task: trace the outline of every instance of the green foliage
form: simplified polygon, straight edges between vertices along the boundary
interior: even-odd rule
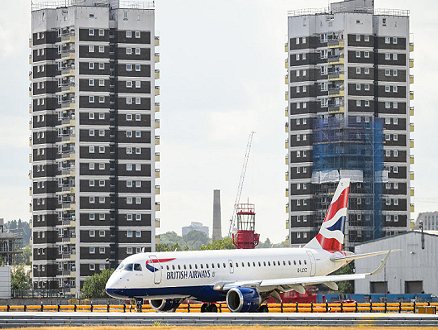
[[[336,292],[341,293],[354,293],[354,281],[339,281],[341,282],[337,282],[339,290]],[[354,261],[349,263],[349,264],[338,270],[333,274],[337,274],[335,275],[353,274],[354,272]]]
[[[275,244],[271,242],[269,238],[266,238],[265,242],[260,242],[258,246],[255,247],[258,248],[284,248],[289,246],[286,243],[286,241],[283,241],[279,243]]]
[[[31,265],[31,262],[32,250],[30,245],[28,245],[21,249],[20,250],[21,253],[17,254],[14,259],[14,264],[18,265],[19,264]]]
[[[233,249],[237,248],[235,247],[231,238],[224,238],[214,242],[203,245],[200,248],[200,250],[227,250]]]
[[[30,288],[31,284],[31,282],[30,271],[26,272],[23,264],[13,267],[11,274],[11,289],[14,290],[26,290]]]
[[[156,251],[168,251],[195,250],[199,250],[202,246],[207,244],[211,241],[206,234],[200,231],[192,231],[182,237],[177,235],[175,232],[171,231],[160,235],[160,244],[156,244]]]
[[[81,293],[87,298],[106,298],[107,296],[105,291],[105,287],[106,283],[114,270],[105,269],[100,272],[95,274],[92,276],[86,278],[84,282],[83,288],[81,289]]]

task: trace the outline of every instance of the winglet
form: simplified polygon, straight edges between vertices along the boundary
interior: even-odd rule
[[[382,261],[379,267],[374,271],[366,275],[367,276],[372,276],[380,274],[384,267],[391,252],[395,251],[397,250],[389,250],[385,257]]]

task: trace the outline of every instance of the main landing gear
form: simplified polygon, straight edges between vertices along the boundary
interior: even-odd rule
[[[261,305],[257,310],[257,312],[262,313],[268,313],[269,311],[267,304],[263,305]]]
[[[217,305],[216,305],[212,303],[204,303],[201,307],[201,313],[209,312],[213,313],[217,313],[218,310]]]

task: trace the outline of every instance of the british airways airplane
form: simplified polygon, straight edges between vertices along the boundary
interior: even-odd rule
[[[305,292],[304,286],[308,285],[323,284],[333,290],[338,290],[337,281],[356,280],[380,273],[391,251],[385,251],[356,255],[348,251],[342,251],[349,190],[350,179],[341,179],[319,232],[311,241],[302,248],[262,249],[234,250],[139,253],[124,259],[106,283],[106,291],[111,297],[127,299],[142,305],[145,298],[155,310],[161,312],[174,312],[183,300],[192,299],[203,302],[201,312],[217,312],[217,306],[213,303],[225,301],[231,312],[269,312],[265,301],[270,296],[280,301],[280,293],[296,290],[299,294]],[[355,259],[386,254],[380,266],[372,273],[342,275],[328,275]]]

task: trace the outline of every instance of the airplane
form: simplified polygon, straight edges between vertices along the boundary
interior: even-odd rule
[[[392,250],[375,252],[357,255],[348,251],[343,251],[344,231],[347,212],[350,179],[341,179],[338,185],[319,232],[313,239],[302,248],[249,249],[206,251],[185,251],[140,253],[130,256],[123,260],[108,280],[105,290],[109,296],[120,299],[128,299],[139,307],[143,304],[143,299],[148,299],[152,308],[158,312],[174,312],[185,298],[203,302],[200,312],[217,312],[216,303],[225,301],[230,312],[268,312],[268,306],[264,303],[269,296],[281,301],[280,293],[294,290],[304,295],[306,285],[323,284],[333,290],[338,290],[337,281],[357,280],[380,273]],[[374,272],[361,274],[335,275],[328,275],[356,259],[379,255],[387,254],[380,265]]]

